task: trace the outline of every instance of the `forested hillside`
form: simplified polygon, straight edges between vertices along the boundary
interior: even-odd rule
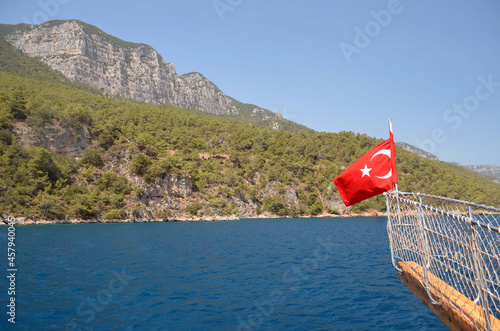
[[[348,209],[344,209],[332,179],[365,152],[382,141],[367,136],[350,132],[322,133],[306,130],[294,132],[235,122],[210,116],[200,116],[181,108],[167,105],[157,105],[107,98],[73,86],[55,73],[43,67],[34,67],[31,63],[19,65],[17,69],[0,57],[0,137],[0,211],[5,214],[53,219],[77,218],[82,219],[174,219],[182,217],[198,218],[227,216],[254,217],[264,213],[283,216],[318,215],[323,213],[344,214],[385,210],[385,201],[382,196],[370,199]],[[400,190],[423,192],[500,206],[500,185],[462,167],[422,158],[401,149],[396,149]],[[38,79],[24,78],[31,75]]]

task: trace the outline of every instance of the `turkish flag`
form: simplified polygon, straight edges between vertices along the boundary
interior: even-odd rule
[[[366,153],[345,170],[345,171],[333,180],[346,206],[349,206],[392,189],[394,184],[397,183],[397,178],[395,158],[395,147],[392,132],[389,139],[378,145]]]

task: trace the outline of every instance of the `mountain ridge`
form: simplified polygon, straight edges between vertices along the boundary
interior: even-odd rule
[[[490,165],[463,165],[459,163],[453,162],[448,162],[451,164],[457,165],[473,171],[490,179],[497,183],[500,183],[500,166]],[[412,145],[404,142],[397,142],[396,146],[413,153],[421,157],[432,160],[439,161],[438,157],[431,153],[423,150]]]
[[[423,150],[412,145],[404,142],[397,142],[396,145],[397,146],[403,149],[413,153],[421,157],[437,161],[439,160],[438,157],[431,153]]]
[[[473,171],[482,175],[496,182],[496,183],[500,183],[500,166],[492,165],[462,165],[463,167]]]
[[[285,127],[294,130],[307,129],[268,110],[255,106],[260,112],[252,114],[243,111],[244,104],[226,95],[212,82],[199,72],[191,72],[183,74],[176,73],[174,64],[164,61],[162,56],[150,45],[124,41],[107,33],[92,25],[78,20],[55,20],[45,22],[39,25],[20,24],[16,25],[0,25],[0,36],[29,56],[34,57],[61,73],[72,81],[76,81],[100,90],[108,96],[117,95],[134,100],[157,104],[172,104],[177,106],[199,110],[218,116],[242,117],[244,121],[254,124],[262,124],[278,129]]]

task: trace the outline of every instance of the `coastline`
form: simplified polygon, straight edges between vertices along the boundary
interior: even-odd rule
[[[303,218],[333,218],[356,217],[387,217],[387,212],[379,212],[372,210],[373,211],[358,214],[352,213],[340,215],[326,213],[318,215],[285,216],[285,217],[269,213],[263,213],[259,215],[252,215],[248,217],[240,217],[235,215],[225,216],[216,215],[212,216],[207,216],[195,217],[191,215],[181,215],[163,218],[154,218],[148,219],[144,218],[126,219],[104,219],[100,218],[84,219],[43,219],[36,217],[15,217],[5,214],[0,216],[0,225],[8,225],[9,221],[10,220],[14,219],[14,225],[38,225],[61,224],[92,224],[123,223],[138,223],[161,222],[203,222],[226,221],[237,221],[243,219],[280,219]]]

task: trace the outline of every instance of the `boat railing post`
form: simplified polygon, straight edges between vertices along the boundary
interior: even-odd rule
[[[387,228],[388,232],[390,248],[391,257],[391,261],[393,266],[398,272],[403,272],[401,271],[403,270],[398,267],[396,262],[394,253],[393,236],[392,237],[393,232],[391,216],[390,209],[390,197],[386,194],[385,193],[386,200],[388,219]],[[399,201],[397,198],[398,202],[398,211],[399,209]]]
[[[422,198],[419,194],[419,204],[417,204],[417,214],[418,226],[420,234],[421,248],[422,261],[424,273],[425,286],[425,290],[428,297],[431,303],[435,305],[441,306],[442,302],[435,300],[430,291],[429,280],[428,274],[430,265],[430,249],[428,244],[426,232],[425,227],[425,215],[423,211],[423,206]]]
[[[480,238],[477,232],[476,223],[470,222],[471,238],[471,246],[473,250],[474,262],[474,269],[475,281],[477,288],[479,297],[481,302],[480,303],[483,309],[484,313],[485,324],[486,330],[491,330],[491,323],[489,309],[488,298],[488,294],[486,286],[486,280],[484,272],[484,267],[480,245]],[[468,206],[469,212],[469,216],[472,221],[473,218],[473,211],[471,205]]]

